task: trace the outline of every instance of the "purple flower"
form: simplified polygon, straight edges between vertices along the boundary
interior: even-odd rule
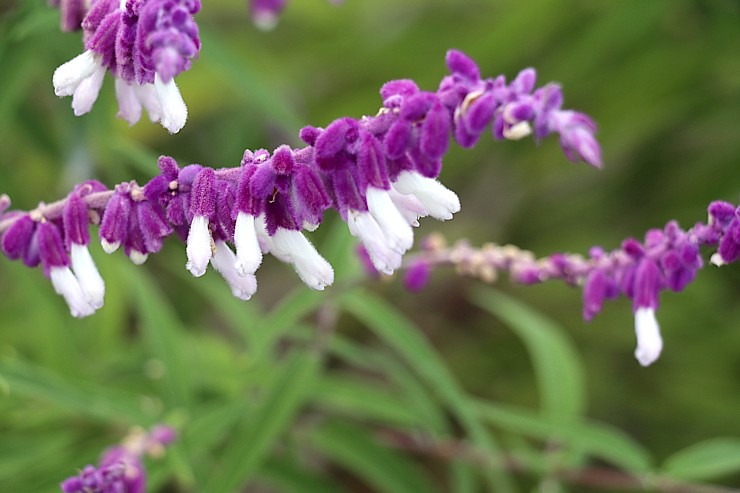
[[[278,19],[287,4],[287,0],[248,0],[248,7],[249,13],[254,25],[263,30],[271,30],[277,25]]]
[[[86,0],[50,0],[50,5],[58,7],[60,11],[60,29],[66,32],[75,31],[81,29],[81,24],[88,10],[89,4]]]
[[[124,440],[123,444],[111,447],[104,451],[100,459],[98,466],[88,465],[83,468],[78,475],[68,478],[61,483],[61,492],[66,493],[144,493],[146,489],[146,473],[142,460],[143,455],[161,456],[166,446],[173,442],[176,436],[174,430],[166,426],[156,426],[147,434],[140,431],[134,431]]]
[[[419,292],[425,288],[429,281],[431,274],[431,267],[428,262],[422,259],[420,259],[411,263],[411,264],[405,272],[403,281],[405,288],[412,292]]]
[[[79,116],[90,111],[99,94],[106,70],[114,76],[120,116],[132,125],[140,119],[142,107],[146,108],[151,120],[159,123],[173,134],[184,127],[187,117],[187,108],[174,81],[175,76],[190,68],[192,59],[198,56],[200,48],[198,29],[192,16],[200,10],[200,0],[97,0],[91,7],[83,22],[86,51],[57,68],[52,79],[57,96],[73,96],[72,105],[75,115]]]

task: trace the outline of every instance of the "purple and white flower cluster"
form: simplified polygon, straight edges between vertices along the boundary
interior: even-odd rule
[[[716,249],[709,262],[719,266],[740,260],[740,208],[727,202],[715,201],[708,206],[708,221],[684,230],[674,221],[668,222],[663,229],[652,229],[647,232],[642,242],[632,238],[625,240],[619,248],[609,252],[600,247],[591,248],[587,259],[580,255],[557,253],[539,260],[530,252],[511,245],[502,246],[488,244],[479,249],[472,248],[467,242],[461,241],[450,247],[436,236],[423,241],[422,252],[407,261],[405,283],[410,290],[417,291],[427,283],[430,269],[437,265],[454,265],[460,273],[473,276],[491,282],[496,279],[499,271],[508,272],[514,282],[529,285],[552,280],[560,280],[583,289],[583,317],[588,322],[601,311],[604,301],[624,296],[632,301],[637,341],[635,355],[640,364],[647,366],[657,360],[662,350],[663,343],[656,317],[660,294],[664,291],[680,292],[693,281],[698,271],[704,264],[699,250],[703,247]]]
[[[144,493],[146,489],[146,471],[143,465],[142,459],[144,455],[159,457],[164,453],[164,449],[176,439],[176,433],[172,428],[162,425],[153,427],[148,433],[137,430],[127,437],[122,444],[111,447],[102,454],[98,466],[88,465],[83,468],[78,475],[67,478],[61,485],[61,492],[66,493]]]
[[[161,249],[164,238],[175,232],[186,242],[187,268],[194,276],[204,275],[209,263],[226,279],[236,297],[249,300],[257,288],[255,274],[266,252],[291,265],[310,288],[320,290],[333,283],[334,271],[303,234],[318,227],[327,209],[335,209],[364,246],[375,269],[389,275],[401,266],[403,255],[414,245],[413,227],[426,215],[446,221],[461,209],[458,196],[437,180],[451,136],[465,148],[474,145],[488,126],[496,138],[520,138],[534,127],[537,138],[559,131],[566,156],[600,166],[600,150],[593,136],[595,126],[585,115],[559,109],[563,99],[557,86],[550,84],[534,92],[534,70],[525,70],[508,86],[503,77],[481,80],[477,65],[460,51],[449,51],[446,62],[452,74],[444,78],[436,92],[421,91],[411,79],[387,82],[380,91],[384,103],[375,117],[339,118],[325,128],[303,127],[299,136],[308,146],[296,150],[284,145],[272,151],[245,151],[240,167],[215,169],[195,164],[181,167],[169,156],[159,159],[160,174],[142,187],[131,181],[109,190],[94,181],[79,186],[64,200],[26,213],[12,212],[0,217],[3,252],[32,266],[41,263],[58,292],[65,297],[74,316],[87,316],[102,305],[103,284],[87,253],[88,223],[100,224],[101,246],[108,254],[123,246],[126,254],[137,264]],[[130,0],[126,12],[133,12],[137,4]]]
[[[152,122],[158,122],[171,133],[178,133],[187,121],[187,108],[173,78],[191,67],[192,60],[200,51],[198,28],[193,17],[201,8],[200,0],[92,0],[81,24],[86,51],[57,68],[52,78],[56,96],[72,96],[72,107],[76,116],[89,112],[97,98],[107,71],[115,78],[115,87],[119,108],[118,115],[132,125],[140,120],[142,108],[146,109]],[[74,5],[75,20],[85,8],[86,3],[76,3],[66,0],[61,5]]]

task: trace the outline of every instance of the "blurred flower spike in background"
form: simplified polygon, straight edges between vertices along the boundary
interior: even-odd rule
[[[144,456],[159,458],[164,454],[165,447],[171,444],[176,438],[176,432],[171,427],[159,425],[154,427],[147,433],[139,429],[132,431],[120,445],[113,446],[104,451],[97,467],[92,465],[85,466],[78,475],[67,478],[61,485],[61,492],[66,493],[147,493],[147,476],[142,460]]]

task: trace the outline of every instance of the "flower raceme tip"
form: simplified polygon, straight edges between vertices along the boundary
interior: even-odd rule
[[[714,201],[708,207],[709,216],[706,223],[698,223],[685,231],[674,221],[670,221],[661,229],[650,229],[641,241],[631,237],[623,241],[620,247],[609,252],[599,247],[592,248],[586,258],[580,255],[558,253],[537,260],[532,253],[511,245],[501,246],[489,244],[479,249],[473,249],[463,240],[448,248],[442,238],[431,238],[423,242],[422,252],[412,257],[407,264],[407,286],[412,290],[418,290],[428,276],[431,266],[453,264],[460,273],[474,276],[489,282],[495,280],[499,271],[507,271],[514,282],[529,285],[557,279],[582,288],[583,304],[583,318],[588,322],[602,310],[604,301],[622,296],[632,300],[637,344],[635,356],[641,365],[647,366],[655,362],[662,352],[663,342],[656,316],[661,293],[667,290],[681,293],[695,278],[697,273],[704,265],[700,252],[701,246],[717,250],[711,257],[711,263],[722,265],[740,260],[740,207],[721,201]]]

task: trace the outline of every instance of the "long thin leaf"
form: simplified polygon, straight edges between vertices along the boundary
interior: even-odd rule
[[[272,449],[276,441],[291,424],[296,414],[309,396],[318,373],[320,357],[316,352],[303,350],[287,362],[259,406],[234,429],[229,443],[222,456],[222,469],[216,473],[212,474],[211,479],[202,490],[211,493],[232,493],[251,479]]]
[[[723,437],[699,442],[677,452],[667,458],[661,468],[663,473],[673,478],[700,481],[714,480],[721,477],[740,472],[740,439],[733,437]]]
[[[316,386],[313,393],[316,406],[337,413],[400,427],[413,427],[420,424],[418,417],[406,403],[403,397],[392,393],[376,384],[350,377],[325,376]]]
[[[345,423],[334,422],[326,424],[314,430],[310,437],[311,444],[331,460],[360,477],[376,490],[386,493],[413,493],[438,491],[421,469],[405,456],[380,444],[363,428]]]
[[[180,333],[182,324],[171,306],[169,301],[155,284],[147,272],[139,270],[130,269],[127,273],[130,278],[131,286],[136,285],[136,300],[139,311],[145,339],[154,358],[158,359],[163,365],[165,371],[161,380],[162,394],[167,404],[171,407],[186,406],[190,399],[190,392],[192,388],[191,369],[187,362],[185,349],[181,343]]]
[[[581,421],[567,424],[547,416],[542,416],[525,409],[480,402],[477,405],[477,410],[482,418],[507,431],[545,441],[555,438],[588,455],[599,458],[634,473],[650,472],[652,460],[649,453],[641,446],[622,432],[608,426]]]
[[[470,435],[471,439],[493,459],[491,467],[486,470],[491,486],[500,492],[511,491],[513,487],[507,475],[501,467],[501,453],[493,438],[481,422],[468,396],[464,393],[435,350],[428,341],[421,336],[419,330],[390,304],[368,292],[356,290],[341,297],[341,306],[361,321],[386,343],[399,353],[409,366],[414,369],[428,386],[436,390],[441,398],[459,420],[462,425]]]
[[[12,394],[16,393],[29,397],[44,400],[60,408],[107,422],[119,422],[131,425],[144,425],[152,421],[153,417],[145,412],[143,408],[138,405],[141,401],[141,396],[120,391],[104,386],[65,377],[19,359],[0,359],[0,381],[4,381],[4,386]]]
[[[584,372],[578,355],[563,329],[525,305],[503,294],[487,288],[475,289],[472,298],[474,302],[503,321],[521,338],[529,353],[535,369],[543,412],[551,417],[564,422],[572,421],[583,414],[585,406],[585,383]]]
[[[300,468],[285,458],[281,458],[267,461],[260,472],[259,478],[266,483],[279,487],[281,491],[290,492],[313,493],[338,493],[346,491],[339,486],[330,482],[325,478],[317,474],[313,474]]]

